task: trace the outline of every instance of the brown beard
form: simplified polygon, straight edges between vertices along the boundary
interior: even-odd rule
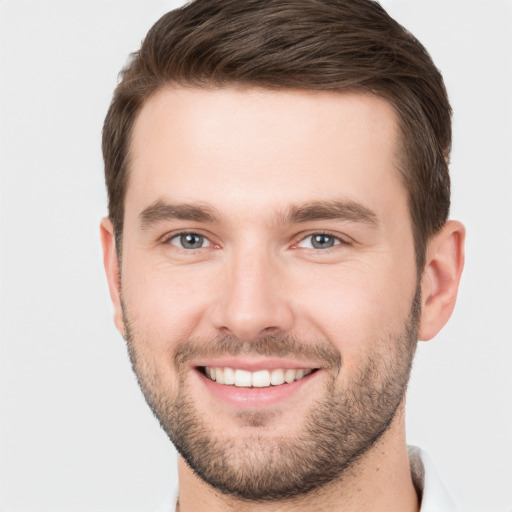
[[[201,479],[222,493],[251,501],[276,501],[303,495],[341,478],[346,470],[375,444],[389,427],[406,392],[416,346],[420,309],[420,290],[418,286],[408,318],[400,330],[377,338],[368,346],[376,348],[357,373],[351,376],[349,386],[341,387],[337,381],[338,374],[344,370],[342,356],[327,339],[307,343],[284,334],[270,336],[249,342],[242,342],[233,337],[226,336],[211,340],[185,340],[176,347],[173,360],[178,379],[178,386],[176,390],[159,376],[156,363],[149,360],[130,327],[129,317],[123,305],[127,344],[133,368],[148,404],[185,461]],[[265,433],[252,433],[235,437],[223,437],[221,430],[211,426],[213,418],[206,418],[197,410],[187,382],[187,363],[197,357],[223,356],[256,353],[265,356],[284,357],[291,354],[320,362],[327,375],[323,398],[304,413],[304,424],[298,435],[283,437]],[[239,411],[237,418],[243,426],[264,427],[274,420],[272,413]]]

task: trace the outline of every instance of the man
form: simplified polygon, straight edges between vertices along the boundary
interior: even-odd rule
[[[198,0],[159,19],[124,71],[105,121],[103,143],[110,216],[101,223],[105,265],[118,329],[126,339],[132,364],[148,403],[179,452],[179,486],[161,510],[334,511],[429,511],[454,510],[425,455],[418,449],[406,450],[404,422],[405,394],[417,340],[433,338],[452,314],[463,263],[464,227],[447,219],[449,208],[450,109],[442,78],[421,44],[386,14],[377,3],[366,0]]]

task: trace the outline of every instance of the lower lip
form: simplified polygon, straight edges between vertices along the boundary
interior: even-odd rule
[[[315,371],[299,380],[293,382],[280,385],[260,388],[254,387],[237,387],[233,385],[226,385],[220,384],[208,378],[198,370],[196,372],[199,376],[201,381],[208,391],[217,399],[241,409],[248,408],[258,408],[265,407],[277,404],[292,397],[318,377],[319,371]]]

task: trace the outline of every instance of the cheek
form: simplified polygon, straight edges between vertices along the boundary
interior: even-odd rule
[[[137,260],[134,259],[123,268],[122,281],[123,300],[129,313],[129,318],[133,331],[143,334],[147,344],[151,345],[152,350],[159,352],[167,352],[177,343],[191,336],[199,323],[207,303],[209,294],[206,290],[210,288],[207,284],[206,277],[200,273],[182,269],[169,269],[160,264],[152,265],[137,265]]]
[[[302,279],[301,291],[297,290],[296,295],[301,316],[323,336],[327,337],[343,355],[346,364],[361,360],[382,347],[376,347],[389,341],[390,334],[398,332],[402,329],[409,315],[416,287],[414,266],[406,272],[398,272],[391,266],[387,268],[382,266],[378,268],[365,265],[335,271],[331,270],[324,276],[308,274],[307,283]],[[324,283],[320,288],[317,283]],[[306,295],[303,290],[309,290]]]

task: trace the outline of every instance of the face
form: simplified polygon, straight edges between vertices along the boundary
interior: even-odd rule
[[[148,403],[190,467],[205,481],[225,493],[248,499],[273,500],[303,493],[341,477],[389,428],[405,392],[416,341],[419,309],[414,247],[406,194],[397,169],[397,122],[391,105],[370,95],[311,92],[271,92],[266,90],[167,88],[149,99],[136,121],[132,141],[129,183],[126,197],[118,326],[127,339],[132,362]]]

